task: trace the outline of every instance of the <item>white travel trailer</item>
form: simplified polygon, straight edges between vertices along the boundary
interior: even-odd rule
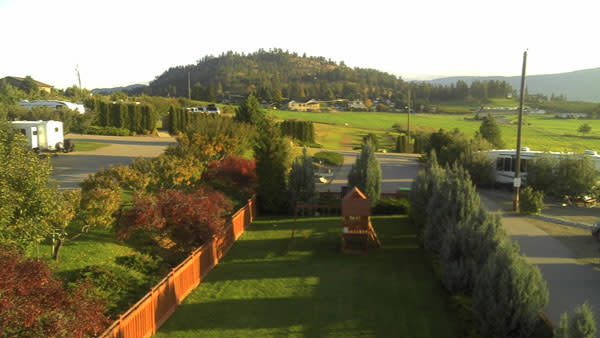
[[[83,104],[79,104],[70,102],[62,101],[51,100],[47,100],[29,101],[25,100],[18,103],[23,107],[30,110],[36,107],[46,107],[54,110],[57,109],[64,108],[77,111],[81,114],[85,113],[85,108]]]
[[[32,149],[37,151],[41,150],[58,151],[63,151],[65,152],[72,151],[72,147],[70,143],[65,146],[63,131],[63,123],[59,121],[52,121],[54,120],[44,121],[14,121],[10,122],[13,128],[19,129],[26,138],[31,148]]]
[[[516,166],[516,150],[512,149],[513,150],[492,150],[487,152],[489,157],[495,164],[495,178],[498,183],[512,184],[515,176]],[[552,158],[558,159],[569,156],[582,156],[581,154],[554,152],[531,151],[530,149],[525,147],[521,149],[521,162],[520,169],[522,180],[525,181],[527,176],[527,169],[529,161],[532,161],[543,156],[548,156]],[[596,151],[586,150],[582,155],[588,157],[589,157],[599,171],[600,171],[600,156]]]

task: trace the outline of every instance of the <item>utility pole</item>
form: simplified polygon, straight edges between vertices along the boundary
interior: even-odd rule
[[[410,123],[411,107],[410,103],[411,97],[411,91],[409,86],[408,90],[407,117],[408,121],[407,132],[407,136],[409,147],[409,149],[411,144],[410,131]],[[412,151],[412,150],[413,149],[409,150]]]
[[[190,77],[190,72],[188,72],[188,99],[191,100],[191,92]]]
[[[526,73],[527,49],[523,55],[523,61],[521,81],[520,103],[519,108],[519,112],[518,123],[516,163],[515,175],[513,184],[515,189],[514,204],[514,212],[520,212],[519,199],[519,195],[521,183],[520,170],[521,145],[522,123],[522,119],[524,104],[524,95],[526,86],[525,81]]]
[[[75,69],[78,79],[79,88],[81,91],[82,87],[81,82],[79,68],[77,63],[76,67],[76,71]]]

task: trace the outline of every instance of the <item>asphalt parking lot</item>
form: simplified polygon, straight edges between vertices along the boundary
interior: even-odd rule
[[[77,142],[89,142],[110,144],[109,146],[89,151],[77,151],[77,145],[74,152],[65,154],[61,153],[51,157],[51,161],[53,168],[51,177],[62,189],[74,189],[79,188],[79,183],[83,181],[87,176],[95,173],[103,168],[108,168],[111,166],[128,165],[135,159],[140,157],[149,158],[158,156],[163,153],[167,146],[175,142],[175,138],[171,137],[158,137],[136,136],[123,137],[117,136],[82,135],[70,134],[65,137],[71,139],[77,144]]]

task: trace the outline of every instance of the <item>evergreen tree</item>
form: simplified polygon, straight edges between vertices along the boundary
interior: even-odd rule
[[[482,137],[492,144],[495,148],[500,148],[504,147],[504,143],[502,139],[501,131],[499,125],[495,121],[491,114],[488,114],[487,118],[485,118],[480,127],[479,131]]]
[[[355,163],[350,170],[348,177],[348,183],[351,188],[356,187],[364,193],[366,197],[370,199],[371,205],[375,205],[379,199],[381,194],[381,168],[377,159],[372,145],[368,143],[362,145],[362,150]]]
[[[430,253],[439,254],[446,236],[454,236],[456,232],[459,223],[468,219],[473,213],[479,209],[481,202],[473,184],[471,182],[468,172],[463,168],[455,164],[447,170],[445,179],[441,184],[433,193],[429,201],[427,208],[427,213],[428,217],[425,226],[424,246]]]
[[[548,303],[548,293],[545,282],[538,268],[529,263],[519,255],[518,247],[510,241],[503,241],[496,251],[490,256],[478,275],[473,294],[473,307],[481,336],[486,337],[530,337],[538,322],[541,309]]]
[[[281,137],[279,130],[274,124],[267,120],[265,120],[260,129],[254,147],[254,154],[256,161],[256,172],[258,176],[258,183],[257,193],[259,201],[258,205],[263,210],[269,212],[279,212],[285,209],[287,199],[286,184],[286,174],[289,166],[290,146],[288,141]]]
[[[296,159],[292,165],[288,184],[289,192],[290,209],[293,211],[299,201],[307,204],[313,204],[315,197],[316,190],[315,183],[312,159],[306,154],[306,147],[303,150],[303,156]]]
[[[248,97],[236,110],[235,120],[242,122],[248,123],[255,126],[259,125],[263,122],[265,118],[265,114],[263,110],[262,110],[258,101],[253,95],[249,95]]]
[[[567,313],[564,313],[561,317],[559,327],[555,330],[554,337],[557,338],[595,338],[597,329],[592,310],[587,302],[582,305],[575,308],[575,312],[572,318],[569,321]]]
[[[428,158],[424,168],[418,172],[417,177],[412,184],[409,199],[410,203],[409,216],[415,225],[421,229],[424,227],[427,220],[427,207],[431,198],[435,191],[437,191],[445,178],[445,170],[439,166],[435,151],[432,151]]]
[[[441,279],[446,289],[453,293],[471,295],[479,272],[491,254],[495,252],[506,236],[502,228],[500,215],[488,213],[482,204],[477,209],[473,209],[467,217],[459,222],[456,233],[449,234],[444,238],[440,256]]]

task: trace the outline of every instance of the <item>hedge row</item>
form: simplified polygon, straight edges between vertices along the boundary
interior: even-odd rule
[[[302,142],[311,143],[315,143],[315,135],[314,126],[312,122],[308,121],[303,121],[292,119],[281,122],[280,127],[281,131],[283,135],[291,137],[298,140]]]
[[[95,99],[93,104],[88,104],[97,114],[98,125],[104,127],[109,127],[124,128],[137,133],[146,133],[155,129],[159,116],[149,104],[141,104],[118,102],[110,102],[99,99]]]

